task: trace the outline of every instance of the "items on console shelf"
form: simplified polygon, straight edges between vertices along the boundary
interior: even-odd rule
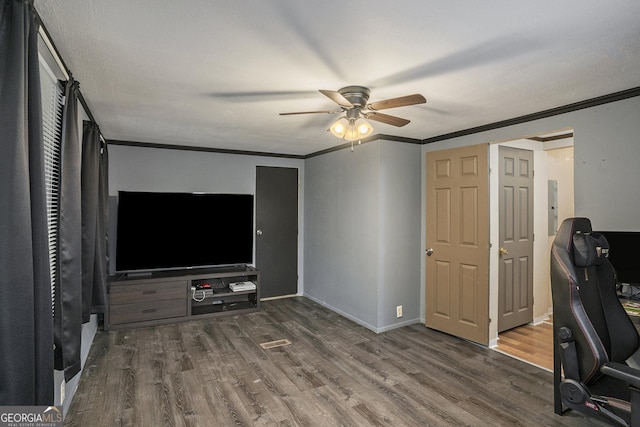
[[[192,282],[192,286],[195,286],[197,290],[212,290],[215,292],[226,292],[228,289],[224,279],[211,279],[209,280],[200,280]]]
[[[212,296],[214,292],[213,290],[214,289],[197,286],[191,286],[191,296],[193,301],[200,302],[205,300],[205,298],[210,297]]]
[[[230,283],[229,285],[229,289],[234,292],[248,291],[255,290],[256,288],[256,284],[250,281],[246,281],[244,282],[240,282]]]

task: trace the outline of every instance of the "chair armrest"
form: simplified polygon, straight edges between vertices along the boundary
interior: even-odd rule
[[[615,362],[609,362],[604,364],[601,368],[601,372],[607,375],[621,380],[637,388],[640,388],[640,369],[633,368],[623,364]]]

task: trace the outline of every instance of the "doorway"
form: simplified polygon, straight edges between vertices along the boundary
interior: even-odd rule
[[[546,369],[547,363],[541,363],[542,358],[551,358],[552,336],[550,330],[552,323],[552,304],[549,274],[549,253],[558,225],[566,218],[574,216],[573,147],[573,132],[569,129],[497,144],[492,149],[492,168],[498,167],[499,147],[504,146],[532,150],[534,154],[535,173],[534,178],[534,221],[533,286],[533,307],[532,320],[527,325],[499,333],[497,322],[491,325],[491,347]],[[498,270],[499,262],[499,247],[491,252],[492,271],[491,302],[492,316],[498,316],[499,310]],[[491,213],[492,241],[498,241],[499,203],[496,196],[491,202]],[[492,197],[499,190],[498,177],[492,177],[491,189]],[[504,351],[504,344],[527,350],[521,353]],[[547,340],[550,342],[539,341],[531,343],[533,334],[536,340]],[[503,349],[499,348],[502,337]],[[555,190],[556,198],[552,197]]]

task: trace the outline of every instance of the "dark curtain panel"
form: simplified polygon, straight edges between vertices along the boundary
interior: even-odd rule
[[[106,146],[101,143],[99,127],[94,122],[86,121],[83,124],[82,163],[82,287],[82,319],[83,323],[89,322],[91,313],[104,313],[106,296],[107,256],[107,243],[106,226],[108,218],[108,208],[107,201],[108,195],[107,170],[105,165],[108,160]]]
[[[109,179],[109,165],[108,146],[106,141],[102,140],[102,145],[100,168],[100,184],[99,189],[100,193],[98,213],[99,213],[98,226],[98,236],[104,239],[104,243],[97,244],[96,255],[97,258],[95,271],[99,272],[99,280],[95,281],[92,302],[92,309],[94,313],[105,313],[106,307],[107,278],[108,274],[109,256],[109,240],[108,236],[109,212],[109,187],[108,183]]]
[[[46,212],[46,197],[43,152],[41,101],[37,47],[37,25],[31,2],[16,0],[4,0],[0,6],[0,348],[3,354],[0,371],[0,405],[52,405],[54,400],[53,359],[53,326]]]
[[[81,151],[78,128],[77,100],[79,83],[72,79],[65,83],[65,103],[63,109],[62,143],[61,150],[59,216],[57,285],[55,303],[54,329],[55,351],[55,369],[64,371],[65,380],[68,381],[81,370],[81,361],[82,293],[82,268],[81,197]]]

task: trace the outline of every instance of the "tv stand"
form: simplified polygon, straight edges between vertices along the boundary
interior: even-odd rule
[[[252,312],[259,310],[260,274],[258,270],[248,265],[230,268],[198,269],[157,273],[145,276],[111,276],[108,281],[107,307],[104,325],[105,330],[166,324],[232,314]],[[249,282],[255,284],[255,289],[244,290],[233,292],[228,285],[240,282]]]

